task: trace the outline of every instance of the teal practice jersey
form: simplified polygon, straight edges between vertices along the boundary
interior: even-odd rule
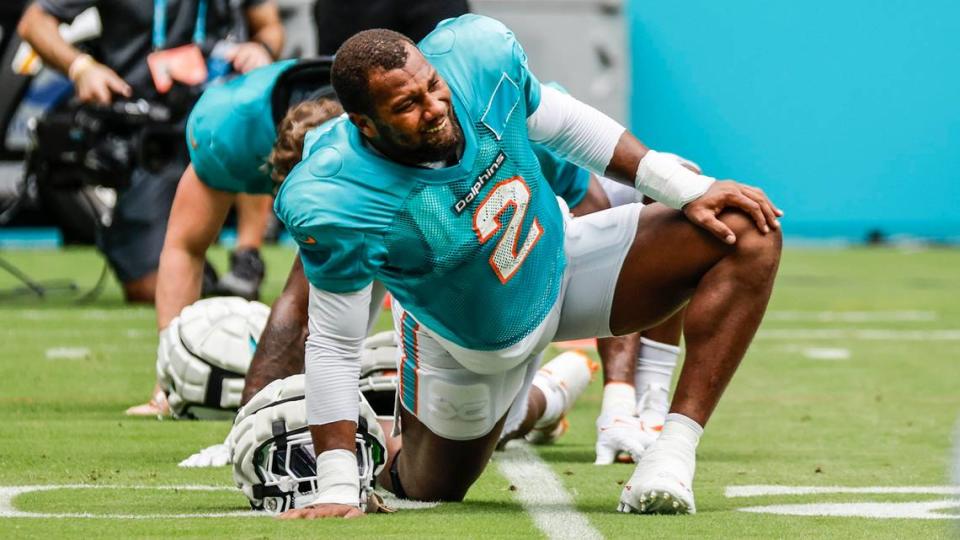
[[[271,99],[276,80],[296,63],[296,59],[271,64],[251,71],[224,84],[207,89],[192,110],[187,123],[187,142],[192,165],[201,182],[215,189],[231,193],[272,194],[275,189],[266,162],[277,136],[272,111]]]
[[[312,132],[304,160],[292,171],[278,193],[275,210],[299,244],[306,274],[313,286],[335,293],[354,292],[378,278],[417,320],[450,341],[474,350],[494,350],[516,344],[544,320],[558,297],[565,263],[563,219],[553,188],[544,177],[527,136],[526,119],[539,106],[540,84],[528,69],[524,53],[511,32],[498,21],[474,14],[442,22],[418,47],[452,89],[454,110],[466,139],[461,163],[442,169],[407,167],[383,158],[364,144],[358,131],[345,117],[331,122]]]
[[[550,184],[557,195],[563,198],[570,209],[576,206],[585,198],[589,187],[590,172],[571,162],[565,160],[541,144],[533,144],[532,148],[540,164],[543,175]]]

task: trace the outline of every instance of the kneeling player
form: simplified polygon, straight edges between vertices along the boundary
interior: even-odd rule
[[[396,320],[406,354],[402,423],[404,443],[386,487],[416,499],[460,500],[485,465],[498,438],[506,409],[522,386],[532,360],[551,340],[626,333],[653,326],[689,302],[684,324],[689,354],[661,437],[647,450],[621,496],[621,510],[644,512],[693,512],[694,453],[702,429],[734,372],[762,318],[779,259],[778,212],[758,189],[697,175],[644,146],[614,122],[574,100],[542,87],[527,69],[522,50],[505,27],[487,18],[469,16],[443,23],[416,48],[401,36],[381,31],[359,33],[339,50],[334,67],[334,86],[351,119],[326,128],[277,195],[277,212],[299,242],[306,275],[310,281],[310,335],[307,342],[307,410],[319,463],[335,477],[330,484],[355,484],[356,460],[346,458],[355,441],[357,358],[366,323],[371,279],[380,279],[394,295]],[[674,209],[630,205],[570,221],[565,220],[529,150],[527,139],[541,141],[594,172],[627,181]],[[300,517],[350,515],[358,502],[334,490],[320,496],[315,506],[291,514]]]

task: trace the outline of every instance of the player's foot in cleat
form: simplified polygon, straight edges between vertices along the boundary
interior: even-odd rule
[[[662,435],[642,456],[631,478],[625,485],[621,495],[618,510],[627,513],[654,514],[694,514],[696,510],[692,486],[695,470],[695,456],[696,446],[703,429],[689,418],[681,417],[683,421],[666,422]]]
[[[265,274],[265,265],[258,250],[254,248],[238,249],[230,254],[230,271],[220,278],[218,285],[218,294],[243,297],[248,300],[257,300],[259,296],[259,290]]]
[[[552,444],[569,429],[569,422],[565,416],[589,384],[595,372],[599,369],[599,365],[582,351],[569,351],[559,355],[540,368],[532,383],[543,392],[546,402],[544,413],[531,431],[525,437],[527,441],[533,444]]]
[[[126,415],[131,416],[154,417],[162,417],[170,414],[169,406],[166,395],[158,384],[154,389],[153,397],[147,403],[130,407],[125,412]]]
[[[529,443],[537,445],[544,445],[551,444],[564,435],[569,429],[569,420],[563,416],[559,421],[540,428],[536,427],[524,437]]]

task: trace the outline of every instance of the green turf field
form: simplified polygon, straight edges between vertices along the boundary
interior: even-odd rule
[[[545,536],[537,523],[586,537],[574,524],[579,513],[588,532],[606,537],[783,537],[928,538],[957,536],[960,503],[937,503],[957,496],[927,488],[948,485],[952,433],[960,408],[960,251],[941,249],[787,249],[767,321],[702,440],[695,487],[699,514],[685,517],[644,517],[614,512],[621,484],[633,471],[629,465],[593,466],[593,423],[602,390],[596,381],[572,414],[572,429],[557,445],[536,450],[572,500],[575,511],[550,503],[524,505],[525,496],[537,496],[541,486],[514,483],[507,466],[524,460],[522,449],[497,458],[463,502],[345,521],[295,523],[229,514],[246,509],[244,496],[232,489],[229,468],[197,470],[178,469],[177,462],[200,448],[222,441],[230,425],[225,422],[185,422],[127,419],[121,411],[145,399],[153,380],[155,337],[152,309],[124,307],[113,282],[93,304],[79,306],[67,297],[0,301],[0,537],[329,537],[444,537],[477,538]],[[92,250],[6,251],[1,255],[39,278],[70,278],[86,289],[96,281],[101,262]],[[277,296],[293,252],[278,248],[268,250],[268,299]],[[853,512],[862,515],[889,516],[898,511],[942,519],[801,516],[739,511],[748,507],[764,507],[764,511]],[[10,500],[8,487],[37,485],[80,485],[24,493]],[[908,488],[906,493],[844,493],[842,488]],[[737,486],[781,486],[781,495],[758,487],[756,496],[737,496]],[[823,493],[792,494],[786,486],[839,487]],[[14,286],[14,280],[0,274],[0,290]],[[49,517],[6,517],[12,512],[41,514]]]

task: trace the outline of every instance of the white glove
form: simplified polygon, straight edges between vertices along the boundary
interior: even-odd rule
[[[190,468],[221,467],[230,464],[231,451],[226,441],[224,443],[216,444],[201,450],[182,461],[178,465],[179,467]]]
[[[620,452],[628,453],[634,461],[638,461],[644,449],[656,439],[656,435],[643,430],[643,423],[634,415],[635,401],[635,390],[633,385],[622,383],[608,383],[604,389],[601,413],[596,422],[597,429],[596,454],[595,465],[608,465],[613,463]]]
[[[623,452],[629,453],[634,462],[638,461],[644,449],[656,440],[655,436],[644,431],[642,422],[637,418],[631,415],[602,414],[597,420],[596,465],[608,465],[614,463],[618,453]]]

